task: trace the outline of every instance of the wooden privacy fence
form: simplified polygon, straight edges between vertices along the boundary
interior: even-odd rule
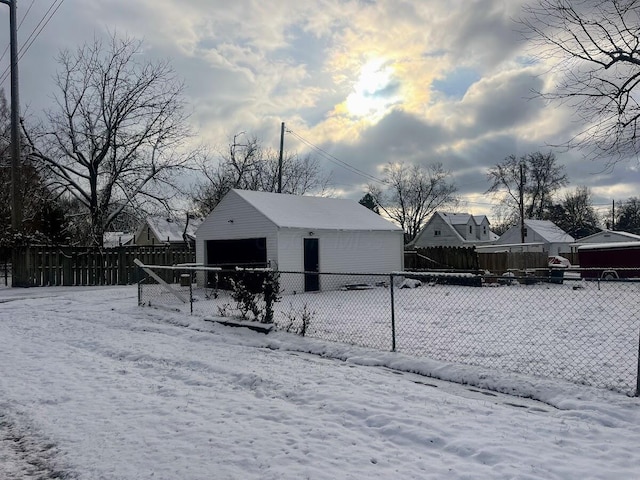
[[[476,271],[488,271],[496,275],[501,275],[508,271],[522,271],[548,268],[548,254],[544,252],[510,252],[478,253],[475,248],[465,247],[440,247],[419,248],[411,251],[405,251],[405,270],[453,270]]]
[[[17,253],[22,259],[18,264],[24,271],[21,278],[27,278],[29,286],[77,286],[100,285],[123,285],[135,283],[140,279],[139,269],[133,262],[137,258],[146,264],[171,265],[195,262],[195,250],[184,247],[160,246],[124,246],[106,249],[87,247],[68,247],[30,246],[20,248]]]
[[[441,246],[437,247],[418,248],[411,251],[405,251],[405,270],[479,270],[478,257],[475,249],[463,247],[448,247]]]
[[[488,271],[496,275],[501,275],[508,271],[523,271],[538,269],[548,269],[548,253],[544,252],[497,252],[493,253],[478,253],[479,269]]]

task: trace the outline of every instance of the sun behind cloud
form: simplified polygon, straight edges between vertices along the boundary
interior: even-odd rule
[[[353,86],[353,90],[348,96],[344,105],[346,110],[351,116],[359,118],[367,117],[372,123],[377,122],[396,105],[402,102],[399,92],[399,82],[395,75],[393,66],[385,59],[377,58],[367,62],[361,69],[358,80]]]

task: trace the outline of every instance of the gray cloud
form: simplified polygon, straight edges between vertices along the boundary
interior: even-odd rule
[[[545,79],[543,66],[521,61],[526,48],[512,19],[518,17],[522,2],[452,0],[448,2],[435,1],[364,2],[355,0],[279,1],[240,0],[232,2],[217,0],[111,0],[66,0],[20,62],[22,104],[36,120],[51,102],[56,53],[63,48],[74,48],[108,31],[143,38],[148,58],[168,58],[186,83],[186,94],[200,141],[215,146],[224,145],[232,134],[242,130],[257,134],[267,146],[277,147],[281,120],[324,150],[370,175],[378,176],[381,166],[391,161],[442,163],[451,171],[462,193],[482,199],[487,188],[486,169],[508,155],[554,149],[574,185],[592,186],[602,204],[608,194],[627,193],[638,179],[637,163],[621,164],[612,172],[598,175],[599,165],[582,159],[580,152],[565,152],[550,146],[567,140],[579,127],[565,109],[531,99],[532,92],[540,89]],[[398,69],[391,82],[372,95],[401,99],[375,122],[339,111],[353,88],[363,64],[377,56]],[[334,172],[336,186],[354,198],[361,195],[368,180],[323,158],[322,163]],[[35,3],[19,32],[23,43],[48,6]],[[286,143],[302,152],[318,153],[290,137]],[[486,198],[468,207],[489,213]],[[8,9],[0,9],[0,22],[8,24]],[[3,70],[9,63],[5,56],[0,65]],[[1,86],[8,92],[8,81]]]

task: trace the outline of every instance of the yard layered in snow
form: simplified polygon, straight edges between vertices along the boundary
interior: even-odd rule
[[[640,474],[640,400],[616,393],[561,382],[439,362],[298,337],[278,331],[267,335],[223,326],[181,313],[137,307],[136,287],[95,288],[0,289],[0,478],[161,479],[508,478],[637,478]],[[531,396],[540,401],[484,391],[479,386]],[[411,371],[474,384],[466,386],[417,375]]]
[[[334,285],[334,290],[292,294],[290,285],[300,283],[301,274],[280,273],[280,283],[285,291],[274,307],[276,324],[281,328],[300,329],[302,316],[308,317],[306,336],[391,351],[395,333],[395,350],[402,353],[540,376],[559,378],[587,385],[608,388],[631,395],[635,393],[638,368],[638,347],[640,327],[640,282],[600,282],[571,279],[559,284],[544,282],[527,285],[516,283],[511,286],[481,288],[453,285],[432,284],[412,289],[394,288],[394,323],[392,327],[391,299],[388,275],[370,278],[369,288],[351,290],[339,289],[340,284],[363,285],[361,276],[321,274],[320,283]],[[228,291],[196,288],[194,283],[192,308],[196,314],[211,317],[219,315],[240,315]],[[146,303],[180,309],[188,315],[191,305],[181,302],[160,285],[144,285],[141,291],[141,300]],[[190,288],[184,287],[177,293],[188,300]],[[402,277],[395,277],[398,285]]]

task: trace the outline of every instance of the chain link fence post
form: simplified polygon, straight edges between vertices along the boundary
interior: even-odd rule
[[[193,315],[193,305],[194,301],[193,294],[193,279],[190,273],[189,275],[189,280],[190,278],[189,285],[189,292],[190,310],[190,314]]]
[[[393,272],[390,276],[390,284],[391,306],[391,322],[392,344],[392,352],[396,352],[396,342],[395,319],[395,313],[394,290],[394,277]]]
[[[635,395],[636,397],[640,397],[640,330],[639,328],[638,343],[638,357],[637,361],[636,382],[636,388]]]

